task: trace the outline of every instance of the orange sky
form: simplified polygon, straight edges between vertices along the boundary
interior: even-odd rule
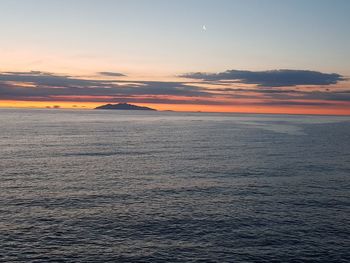
[[[227,106],[229,105],[195,105],[187,104],[183,105],[175,104],[157,104],[147,103],[149,104],[132,103],[139,106],[147,106],[162,111],[166,110],[198,112],[216,112],[249,113],[260,113],[283,114],[304,114],[327,115],[350,115],[350,108],[348,107],[344,108],[342,105],[330,107],[303,106],[302,108],[299,106],[267,106],[245,105]],[[92,109],[96,107],[108,103],[90,102],[77,102],[57,101],[53,102],[39,101],[14,101],[0,100],[0,107],[7,108],[53,108],[56,106],[63,109],[77,109],[83,110]]]

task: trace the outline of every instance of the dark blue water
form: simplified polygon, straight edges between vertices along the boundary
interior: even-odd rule
[[[0,117],[0,262],[350,262],[350,196],[350,117],[201,114],[111,111],[17,110],[1,109]]]

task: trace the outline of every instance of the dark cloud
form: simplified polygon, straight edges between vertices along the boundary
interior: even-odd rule
[[[303,70],[286,70],[257,71],[228,70],[228,71],[217,73],[204,73],[200,72],[194,73],[189,73],[180,75],[180,77],[203,80],[206,81],[233,81],[238,83],[249,84],[255,84],[262,87],[280,87],[304,85],[329,85],[338,83],[340,81],[344,80],[344,77],[338,74],[334,73],[329,74],[315,71]]]
[[[99,72],[97,73],[104,76],[117,77],[123,77],[127,75],[121,74],[123,73],[113,72]]]
[[[304,98],[309,99],[320,100],[346,102],[350,102],[350,90],[343,90],[345,91],[327,92],[323,92],[317,91],[308,93],[304,93]]]
[[[320,90],[316,91],[295,90],[291,89],[274,89],[276,88],[268,89],[245,89],[237,88],[239,89],[229,88],[223,88],[221,89],[212,89],[213,91],[217,91],[222,92],[222,95],[230,96],[233,98],[237,98],[240,96],[243,98],[256,98],[256,95],[248,95],[251,94],[259,94],[265,98],[276,99],[280,99],[283,103],[288,104],[285,100],[298,98],[305,100],[314,100],[333,101],[337,101],[350,102],[350,89],[348,90],[329,91],[328,89],[321,91]],[[293,106],[297,104],[297,102],[292,102]],[[239,95],[238,97],[237,94],[246,94],[245,96]],[[307,105],[312,105],[311,103]]]
[[[85,79],[64,75],[59,75],[51,73],[38,71],[32,71],[28,72],[8,72],[0,73],[0,99],[7,100],[18,100],[55,101],[59,100],[70,101],[115,102],[153,103],[176,104],[221,105],[247,104],[249,99],[256,101],[251,105],[280,105],[311,106],[334,105],[337,103],[346,103],[347,106],[350,101],[350,89],[340,91],[334,87],[327,89],[321,87],[315,91],[290,87],[284,88],[278,86],[262,87],[261,86],[250,88],[235,87],[234,83],[227,83],[219,87],[215,85],[209,89],[211,84],[215,84],[219,80],[212,80],[213,83],[205,82],[209,87],[203,87],[203,82],[199,81],[194,82],[121,80],[103,80]]]
[[[81,79],[68,76],[60,76],[49,73],[35,72],[9,72],[0,74],[0,99],[16,99],[20,100],[24,98],[38,98],[42,99],[49,98],[53,96],[87,96],[91,97],[112,96],[128,96],[132,95],[139,96],[150,96],[154,95],[196,97],[196,96],[205,97],[211,96],[211,93],[205,91],[198,87],[188,85],[181,82],[143,81],[120,81],[100,80]],[[23,86],[23,83],[32,85]]]
[[[63,87],[84,86],[99,86],[105,83],[107,81],[93,80],[81,79],[63,75],[55,75],[55,74],[38,71],[33,71],[29,72],[8,72],[0,74],[0,82],[17,82],[32,83],[36,85],[40,85],[56,87]]]

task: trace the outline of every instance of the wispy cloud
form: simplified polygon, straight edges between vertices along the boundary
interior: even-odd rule
[[[98,72],[99,75],[113,77],[125,77],[126,75],[121,73],[115,72],[109,72],[105,71],[103,72]]]

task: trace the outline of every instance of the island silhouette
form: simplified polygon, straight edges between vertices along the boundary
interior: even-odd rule
[[[150,107],[139,106],[131,104],[125,103],[120,103],[116,104],[107,104],[100,106],[99,106],[94,109],[99,109],[116,110],[141,110],[152,111],[156,111],[156,109],[148,108]]]

